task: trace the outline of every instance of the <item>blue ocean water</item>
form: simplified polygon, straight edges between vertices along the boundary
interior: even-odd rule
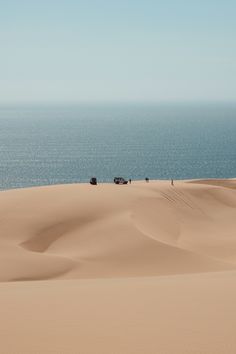
[[[96,176],[99,181],[112,181],[114,176],[122,176],[134,179],[143,179],[147,176],[152,179],[164,179],[221,178],[236,177],[236,104],[162,104],[158,105],[146,104],[108,104],[84,105],[32,106],[10,106],[0,107],[0,189],[4,189],[61,183],[82,182],[88,181],[91,176]]]

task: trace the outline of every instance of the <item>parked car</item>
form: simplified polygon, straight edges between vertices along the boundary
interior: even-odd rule
[[[93,185],[97,185],[97,178],[96,177],[92,177],[90,180],[90,184]]]
[[[115,177],[114,179],[114,183],[117,184],[122,184],[120,185],[126,184],[129,182],[122,177]]]

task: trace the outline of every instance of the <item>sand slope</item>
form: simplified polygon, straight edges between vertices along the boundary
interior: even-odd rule
[[[20,282],[0,285],[1,320],[0,324],[1,348],[2,353],[38,354],[49,353],[88,354],[86,353],[103,354],[157,354],[196,354],[200,353],[209,354],[235,354],[236,350],[235,337],[236,315],[235,303],[236,289],[235,282],[236,272],[227,272],[225,273],[206,273],[199,275],[190,275],[176,276],[80,280],[69,280],[34,282]]]
[[[176,182],[174,187],[164,180],[149,183],[137,182],[124,186],[105,184],[94,186],[84,184],[56,186],[7,191],[0,193],[0,290],[0,308],[1,318],[0,331],[3,353],[181,353],[236,353],[233,328],[236,324],[236,314],[234,310],[236,263],[236,180],[212,181]]]

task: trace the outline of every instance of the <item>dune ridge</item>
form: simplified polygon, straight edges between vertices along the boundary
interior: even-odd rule
[[[234,217],[236,206],[236,191],[217,185],[209,185],[209,181],[198,183],[175,182],[175,186],[171,187],[168,182],[159,181],[147,183],[137,182],[127,186],[119,186],[107,184],[92,186],[85,184],[45,187],[2,192],[2,197],[0,202],[1,224],[0,242],[2,255],[1,260],[4,264],[0,273],[0,281],[74,278],[133,277],[140,276],[193,273],[235,269],[236,265],[236,251],[235,232],[236,222]],[[236,184],[236,181],[230,180],[229,185]]]

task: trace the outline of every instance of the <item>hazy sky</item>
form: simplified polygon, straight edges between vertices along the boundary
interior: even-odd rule
[[[0,0],[0,103],[36,101],[72,102],[81,101],[161,101],[209,100],[236,101],[236,0],[111,0]]]

